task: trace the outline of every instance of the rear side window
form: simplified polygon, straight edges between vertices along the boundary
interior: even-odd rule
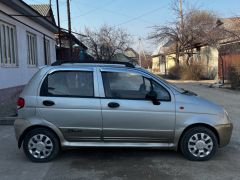
[[[43,96],[47,96],[66,97],[94,97],[93,72],[83,71],[59,71],[48,75],[44,81],[42,85],[40,95]]]

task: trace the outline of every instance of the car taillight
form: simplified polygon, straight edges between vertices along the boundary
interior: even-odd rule
[[[20,97],[19,99],[18,97],[17,106],[18,104],[18,109],[23,108],[25,104],[25,100],[24,99]]]

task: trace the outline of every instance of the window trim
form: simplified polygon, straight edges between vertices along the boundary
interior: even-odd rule
[[[104,97],[100,97],[103,99],[113,99],[128,100],[142,100],[149,101],[148,99],[144,98],[122,98],[110,97],[106,97],[106,90],[104,84],[104,80],[102,74],[107,73],[135,73],[137,75],[141,76],[145,79],[148,79],[150,82],[152,87],[152,83],[154,82],[162,87],[167,92],[169,96],[169,100],[157,99],[161,102],[170,102],[172,101],[172,97],[170,92],[162,85],[156,81],[152,78],[147,77],[141,74],[139,74],[135,72],[130,72],[114,71],[109,71],[103,70],[105,71],[101,71],[102,85],[104,93]]]
[[[31,32],[27,31],[26,32],[27,48],[27,66],[30,68],[36,68],[38,65],[38,55],[37,40],[37,35]],[[34,51],[35,48],[35,64],[30,64],[30,49]],[[29,43],[29,38],[30,36],[30,40],[31,42],[31,38],[33,38],[34,44],[34,48],[30,47],[29,44],[30,43],[31,43],[30,41]]]
[[[44,77],[41,84],[40,83],[40,87],[39,96],[42,97],[54,97],[71,98],[96,98],[95,94],[94,77],[94,71],[80,70],[56,70],[58,71],[54,71],[49,73],[45,76]],[[93,96],[84,96],[68,95],[48,95],[48,90],[47,92],[48,84],[48,76],[59,72],[87,72],[92,74],[92,80],[93,78],[92,84],[93,92]]]
[[[1,49],[5,51],[6,52],[1,51],[0,54],[0,61],[1,67],[12,68],[16,68],[19,66],[18,61],[18,56],[17,41],[17,37],[16,26],[12,24],[10,24],[2,20],[0,20],[0,33],[1,38],[0,39],[0,43]],[[10,36],[8,37],[8,43],[7,41],[6,36]],[[9,31],[7,33],[7,29],[8,27]],[[10,48],[10,53],[8,50],[9,50],[8,48]],[[6,60],[4,56],[4,54],[6,56]],[[3,27],[4,25],[4,29],[3,31]],[[5,45],[3,45],[4,43],[5,41]],[[12,46],[10,47],[7,46]],[[13,62],[14,60],[14,64]],[[7,50],[6,49],[7,47]]]
[[[46,58],[45,65],[51,65],[51,51],[50,40],[46,38],[45,37],[44,43],[46,44],[44,45],[45,47],[44,46],[45,50],[44,50],[46,54]],[[49,60],[48,58],[49,55]]]

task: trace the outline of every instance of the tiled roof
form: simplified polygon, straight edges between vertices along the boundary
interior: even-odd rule
[[[42,16],[47,16],[50,9],[50,5],[48,4],[33,4],[31,5],[30,5],[33,9],[40,13]]]

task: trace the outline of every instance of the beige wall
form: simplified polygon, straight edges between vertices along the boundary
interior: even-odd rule
[[[159,72],[160,70],[160,66],[159,57],[152,57],[152,71],[155,72]]]
[[[211,78],[217,79],[218,77],[218,50],[215,48],[208,46],[204,46],[199,49],[201,51],[197,51],[197,49],[194,49],[194,53],[193,58],[189,61],[193,60],[199,62],[203,65],[206,76],[206,77]],[[180,64],[184,64],[186,62],[183,60],[187,59],[187,55],[183,55],[185,56],[180,56]]]
[[[159,57],[153,57],[152,60],[152,71],[157,73],[164,74],[165,74],[165,67],[166,69],[167,73],[171,67],[175,66],[175,62],[174,59],[175,55],[173,54],[169,55],[166,55],[165,57],[166,61],[166,67],[165,64],[165,63],[160,63],[159,59],[162,57],[157,56]]]

